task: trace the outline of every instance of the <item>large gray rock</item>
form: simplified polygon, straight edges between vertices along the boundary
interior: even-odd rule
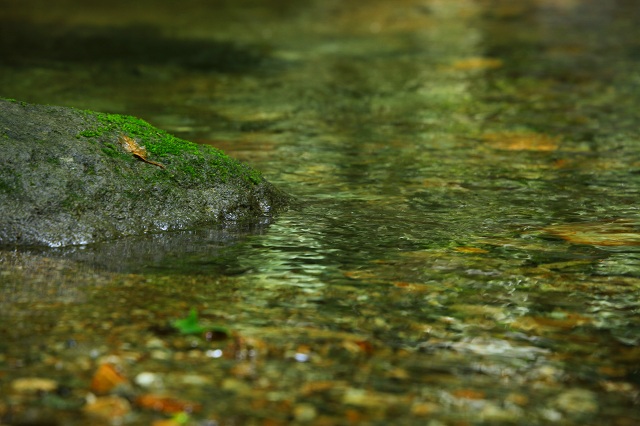
[[[63,246],[88,243],[132,235],[182,229],[190,229],[231,221],[235,222],[268,217],[286,207],[290,198],[270,184],[256,171],[213,148],[181,140],[134,117],[85,111],[63,107],[35,105],[0,98],[0,244]],[[146,147],[146,152],[133,153],[127,150],[125,135],[132,144]]]

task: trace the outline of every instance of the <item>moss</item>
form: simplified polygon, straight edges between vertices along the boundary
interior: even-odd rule
[[[114,144],[110,143],[105,143],[101,149],[103,153],[105,153],[108,157],[115,158],[128,158],[129,156],[122,153]]]
[[[13,103],[17,103],[23,106],[29,105],[26,102],[17,100],[12,98],[6,98],[0,97],[0,101],[1,100]]]
[[[207,162],[212,163],[217,169],[216,173],[210,173],[208,177],[215,177],[226,182],[231,176],[237,176],[250,184],[259,184],[263,179],[261,174],[229,157],[220,150],[210,146],[197,144],[179,138],[153,126],[142,119],[131,116],[90,111],[82,111],[89,117],[95,118],[101,125],[100,127],[87,129],[78,133],[77,137],[92,138],[99,138],[107,134],[113,134],[122,133],[135,139],[145,147],[151,158],[158,158],[161,162],[163,158],[177,157],[184,160],[187,155],[187,161],[181,161],[173,162],[177,172],[183,173],[196,181],[207,180],[204,170]],[[101,150],[110,157],[118,156],[122,152],[111,143],[107,143]]]
[[[15,193],[15,185],[11,185],[7,182],[0,180],[0,193],[11,194]]]
[[[189,175],[194,178],[196,178],[198,173],[194,167],[190,165],[186,165],[182,168],[183,170],[183,171]]]
[[[162,130],[156,128],[145,121],[135,117],[116,114],[90,112],[105,126],[94,131],[101,134],[107,131],[118,131],[125,134],[130,137],[140,140],[143,145],[145,145],[149,153],[159,156],[176,155],[181,155],[188,153],[201,156],[199,149],[197,144],[180,139]],[[149,143],[151,140],[156,142]]]
[[[103,132],[102,132],[95,130],[86,130],[81,132],[76,136],[80,137],[81,136],[87,138],[93,138],[101,136]]]

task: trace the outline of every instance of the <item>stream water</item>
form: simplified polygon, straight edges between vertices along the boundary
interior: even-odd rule
[[[261,170],[267,179],[296,197],[300,204],[269,224],[139,237],[85,247],[0,251],[0,425],[282,425],[286,424],[571,425],[634,425],[640,423],[640,131],[640,2],[632,0],[367,0],[270,0],[95,3],[83,1],[0,0],[0,96],[137,116],[185,139],[215,146]],[[195,310],[202,332],[182,335],[171,325]]]

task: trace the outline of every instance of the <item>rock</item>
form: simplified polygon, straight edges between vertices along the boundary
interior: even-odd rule
[[[0,99],[0,150],[2,157],[0,164],[0,244],[61,246],[84,244],[127,236],[173,230],[183,230],[231,222],[248,222],[270,217],[287,206],[291,199],[265,180],[258,172],[209,146],[199,145],[177,138],[137,118],[54,106],[33,105],[15,101]]]

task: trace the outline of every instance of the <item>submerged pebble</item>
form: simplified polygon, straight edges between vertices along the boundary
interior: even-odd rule
[[[591,414],[597,412],[598,408],[597,398],[594,392],[584,389],[570,389],[557,396],[554,403],[555,407],[565,412],[565,413],[573,415],[578,414]]]
[[[31,394],[41,392],[52,392],[56,390],[59,384],[54,380],[46,378],[36,377],[28,377],[26,378],[22,378],[16,379],[11,383],[11,387],[14,391],[18,393]]]
[[[317,410],[315,406],[311,404],[303,403],[299,403],[301,404],[296,404],[293,410],[293,414],[296,421],[305,423],[306,422],[310,422],[314,420],[317,416]]]
[[[131,411],[131,406],[127,400],[118,396],[111,395],[95,398],[90,398],[82,410],[89,416],[94,416],[98,418],[108,420],[112,425],[121,422],[122,418]]]

